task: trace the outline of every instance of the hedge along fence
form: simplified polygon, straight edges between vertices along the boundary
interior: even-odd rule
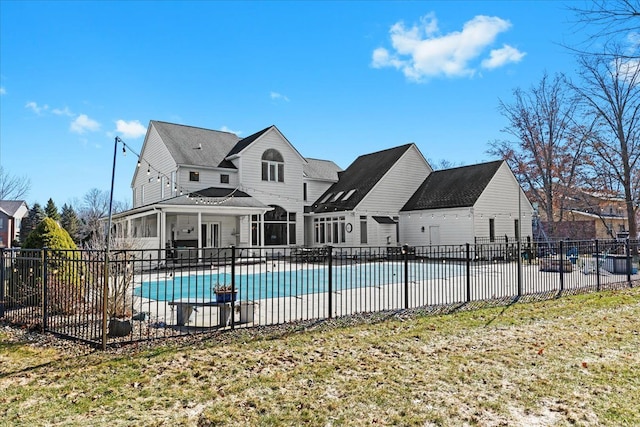
[[[564,241],[551,243],[522,245],[518,242],[412,247],[232,248],[195,249],[178,254],[168,251],[113,250],[107,259],[105,251],[0,250],[0,317],[5,321],[79,340],[104,348],[115,344],[236,328],[315,320],[363,313],[421,308],[437,312],[440,308],[510,303],[524,296],[547,298],[561,294],[630,286],[638,278],[634,244],[616,241]],[[222,287],[233,294],[229,302],[222,302],[214,293]]]

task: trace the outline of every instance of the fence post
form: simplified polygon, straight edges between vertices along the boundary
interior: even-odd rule
[[[470,244],[466,242],[466,286],[467,302],[471,302],[471,275],[470,254]]]
[[[4,317],[5,313],[5,296],[6,292],[5,287],[6,287],[5,278],[5,249],[0,247],[0,318]]]
[[[104,252],[104,267],[103,282],[102,309],[102,350],[106,352],[108,340],[108,310],[109,288],[109,250],[105,249]]]
[[[559,266],[560,282],[560,286],[559,293],[562,293],[564,289],[564,248],[563,241],[560,241],[559,247],[559,251],[560,253],[558,254],[559,258]]]
[[[407,309],[409,308],[409,279],[408,268],[409,250],[409,246],[406,244],[402,246],[402,250],[404,267],[404,308]]]
[[[596,271],[597,291],[599,292],[601,287],[600,276],[600,259],[599,242],[597,238],[595,241],[596,262]]]
[[[331,245],[326,246],[328,261],[327,284],[328,287],[327,298],[327,308],[328,312],[327,316],[330,320],[333,315],[333,277],[332,264],[333,266],[332,259],[333,259],[332,250],[333,249]]]
[[[235,305],[234,297],[236,290],[235,286],[236,280],[235,268],[236,264],[236,248],[234,244],[231,247],[231,302],[231,329],[235,329],[235,309],[234,305]]]
[[[517,254],[516,252],[517,260],[517,266],[518,270],[517,275],[517,294],[518,298],[522,296],[522,252],[521,241],[520,236],[518,236],[517,243]]]
[[[630,241],[628,237],[625,242],[626,257],[627,277],[627,282],[629,287],[631,287],[632,286],[631,281],[631,262],[630,245]]]
[[[42,282],[42,324],[43,332],[46,332],[48,328],[48,270],[47,266],[48,262],[48,250],[46,247],[41,250],[42,272],[41,278]]]

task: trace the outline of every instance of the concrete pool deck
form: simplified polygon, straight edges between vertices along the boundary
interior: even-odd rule
[[[505,263],[486,263],[471,264],[467,280],[467,274],[444,278],[413,280],[406,284],[402,281],[385,285],[348,288],[335,283],[331,295],[326,292],[318,292],[279,297],[259,298],[237,306],[233,314],[235,326],[248,326],[269,325],[297,321],[337,317],[365,312],[373,312],[491,300],[518,296],[518,266],[517,262]],[[521,295],[539,294],[585,289],[597,290],[599,276],[587,268],[573,268],[571,272],[562,273],[556,272],[540,271],[539,264],[535,263],[521,263]],[[212,328],[229,327],[232,314],[230,308],[216,304],[206,304],[206,300],[202,299],[202,304],[195,303],[188,319],[182,319],[185,328]],[[134,296],[134,310],[149,313],[149,321],[169,327],[178,326],[176,305],[167,301],[160,301]],[[268,263],[252,270],[256,272],[274,271],[281,272],[299,270],[308,266],[279,261]],[[613,284],[626,284],[626,274],[613,274],[601,269],[599,277],[600,287],[605,288]],[[170,277],[168,272],[152,272],[137,276],[136,283]],[[215,269],[217,273],[230,273],[230,266]],[[640,275],[633,274],[631,280],[640,280]],[[247,271],[247,266],[237,269],[243,273]],[[190,275],[178,272],[170,272],[179,276]],[[204,269],[197,273],[204,274],[208,271]],[[405,293],[408,289],[408,297],[405,301]],[[437,269],[436,263],[429,266]],[[327,267],[319,264],[318,269]]]

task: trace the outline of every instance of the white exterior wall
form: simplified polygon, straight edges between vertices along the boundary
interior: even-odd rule
[[[135,197],[133,201],[133,208],[157,202],[161,200],[161,188],[163,182],[158,183],[157,178],[159,173],[171,178],[171,171],[175,171],[177,166],[171,155],[161,139],[155,127],[151,126],[140,156],[142,160],[140,167],[136,169],[132,183],[134,190]],[[151,165],[151,174],[147,175],[148,166]],[[165,199],[167,193],[170,193],[171,189],[165,188]],[[140,190],[144,184],[144,191]]]
[[[238,175],[237,171],[233,170],[214,168],[216,169],[198,167],[182,166],[178,169],[177,175],[178,195],[181,189],[184,193],[195,192],[199,190],[211,187],[224,188],[236,188],[238,185]],[[229,184],[222,184],[220,181],[220,175],[225,174],[229,175]],[[199,172],[199,181],[190,181],[190,172]]]
[[[402,212],[400,215],[400,243],[412,246],[447,245],[458,245],[468,243],[473,243],[474,223],[470,213],[470,208],[450,208],[425,211]],[[438,227],[438,231],[437,235],[430,230],[434,227]],[[438,240],[436,236],[440,236]]]
[[[305,202],[306,205],[310,205],[314,203],[330,186],[334,184],[334,182],[327,181],[315,180],[306,178],[302,181],[307,184],[307,199]]]
[[[357,236],[355,244],[360,244],[360,224],[359,215],[366,215],[368,219],[368,246],[386,246],[388,232],[378,232],[379,228],[377,222],[370,217],[374,215],[394,217],[399,215],[399,211],[414,193],[432,170],[415,146],[412,146],[364,198],[357,207],[356,214],[357,224],[354,224],[354,232]],[[392,239],[395,243],[395,230],[392,234]]]
[[[518,199],[522,207],[520,211],[521,219],[522,240],[526,239],[526,236],[532,236],[532,219],[533,209],[506,163],[503,163],[483,193],[477,201],[474,207],[475,236],[483,238],[489,238],[489,218],[495,218],[495,238],[502,238],[506,236],[510,239],[516,239],[515,222],[519,217]]]
[[[503,163],[473,207],[426,210],[422,211],[404,212],[400,213],[400,236],[401,242],[412,246],[435,245],[461,245],[467,243],[474,244],[475,237],[489,238],[489,219],[493,218],[495,222],[495,237],[502,240],[505,235],[511,240],[515,238],[515,221],[518,217],[518,195],[520,191],[522,240],[532,235],[532,208],[507,165]],[[432,241],[431,227],[439,227],[439,242]]]
[[[241,158],[233,161],[239,168],[239,179],[242,185],[254,198],[267,205],[279,205],[288,212],[296,212],[296,245],[304,245],[304,225],[303,180],[303,160],[294,148],[275,130],[271,129],[254,142],[241,153]],[[277,149],[284,158],[284,182],[262,181],[262,154],[269,148]]]

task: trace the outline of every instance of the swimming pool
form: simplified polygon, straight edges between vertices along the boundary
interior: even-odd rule
[[[235,274],[235,288],[238,292],[237,300],[252,300],[282,297],[295,297],[308,294],[328,292],[328,267],[311,268],[298,270],[267,270],[244,274]],[[183,298],[194,298],[204,300],[215,300],[214,288],[218,285],[230,285],[232,280],[230,273],[216,271],[182,276],[171,276],[163,279],[144,281],[134,289],[134,295],[158,301],[171,301]],[[404,282],[404,264],[400,262],[388,262],[384,263],[365,263],[332,267],[332,291],[366,287],[375,287]],[[448,278],[465,274],[465,265],[453,263],[410,263],[408,270],[409,281],[427,280]]]

